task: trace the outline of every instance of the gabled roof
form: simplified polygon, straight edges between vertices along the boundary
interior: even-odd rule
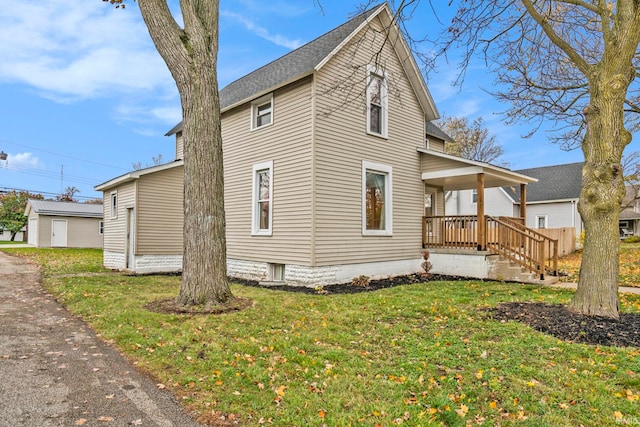
[[[103,216],[103,206],[100,204],[88,204],[69,202],[38,200],[29,199],[24,214],[28,216],[31,211],[38,214],[54,216],[64,216],[81,217],[102,218]]]
[[[164,170],[169,169],[183,165],[183,160],[177,160],[172,162],[164,164],[133,171],[122,175],[105,182],[94,187],[95,191],[105,191],[123,183],[135,180],[142,176]]]
[[[516,172],[529,176],[537,178],[538,182],[529,184],[527,187],[526,197],[527,203],[579,199],[582,182],[582,172],[583,162],[574,163],[517,170]],[[506,187],[505,190],[517,203],[520,199],[520,189],[515,187]]]
[[[220,107],[223,112],[312,74],[325,64],[353,37],[373,18],[380,16],[384,23],[394,34],[389,40],[399,56],[402,64],[416,92],[417,97],[423,108],[430,120],[437,118],[438,114],[434,103],[412,55],[394,21],[388,4],[384,2],[365,11],[339,26],[321,36],[229,84],[220,91]],[[178,132],[182,129],[182,121],[164,135],[169,136]]]

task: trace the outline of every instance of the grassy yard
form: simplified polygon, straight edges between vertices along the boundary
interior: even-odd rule
[[[497,426],[610,426],[640,423],[640,348],[597,347],[563,342],[516,322],[499,323],[488,318],[485,309],[506,301],[540,301],[565,304],[571,297],[570,291],[495,282],[432,282],[352,295],[302,295],[235,285],[231,288],[235,295],[253,299],[254,306],[241,312],[214,316],[163,315],[144,309],[148,301],[177,295],[180,278],[167,276],[125,276],[117,275],[64,277],[57,274],[70,271],[99,271],[99,262],[90,264],[95,253],[14,249],[13,253],[29,256],[47,264],[45,287],[73,312],[84,318],[104,339],[113,343],[135,363],[155,377],[159,387],[171,388],[185,404],[201,413],[201,420],[219,425],[221,417],[239,419],[246,426],[389,426],[472,425]],[[640,296],[621,296],[621,310],[640,313]],[[76,255],[85,267],[73,267]]]
[[[620,248],[620,275],[619,286],[640,287],[640,243],[621,243]],[[578,278],[579,270],[582,258],[582,250],[559,259],[558,269],[568,275],[560,277],[562,282],[577,282]]]

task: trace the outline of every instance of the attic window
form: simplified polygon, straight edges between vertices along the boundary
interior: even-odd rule
[[[268,95],[260,98],[252,102],[252,129],[256,129],[264,127],[273,124],[273,94]]]
[[[368,67],[367,86],[367,132],[376,136],[387,137],[387,92],[386,73],[371,66]]]

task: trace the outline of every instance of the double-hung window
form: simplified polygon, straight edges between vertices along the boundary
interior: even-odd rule
[[[252,214],[252,235],[272,235],[273,190],[273,161],[268,161],[253,166],[253,192],[252,203],[253,207]]]
[[[363,235],[391,235],[393,222],[392,213],[392,167],[385,165],[363,161],[362,166],[362,231]]]
[[[387,118],[388,114],[387,99],[387,90],[386,73],[369,65],[367,72],[368,72],[367,81],[367,132],[376,136],[387,137]]]
[[[115,191],[110,193],[110,217],[113,219],[117,218],[117,211],[118,205],[117,207],[118,200],[117,195],[117,191]]]
[[[268,95],[260,98],[252,102],[252,129],[256,129],[264,127],[273,124],[273,94]]]

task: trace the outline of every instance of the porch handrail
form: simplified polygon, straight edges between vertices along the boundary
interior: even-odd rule
[[[535,230],[525,226],[524,223],[517,221],[522,218],[501,217],[497,218],[514,226],[527,234],[543,240],[544,242],[546,253],[548,257],[545,261],[546,269],[553,275],[557,275],[558,267],[558,247],[559,249],[558,239],[553,239]]]
[[[542,281],[547,270],[553,275],[557,275],[558,244],[556,240],[514,222],[489,216],[486,219],[487,231],[487,248],[517,264],[522,266],[539,275]]]

